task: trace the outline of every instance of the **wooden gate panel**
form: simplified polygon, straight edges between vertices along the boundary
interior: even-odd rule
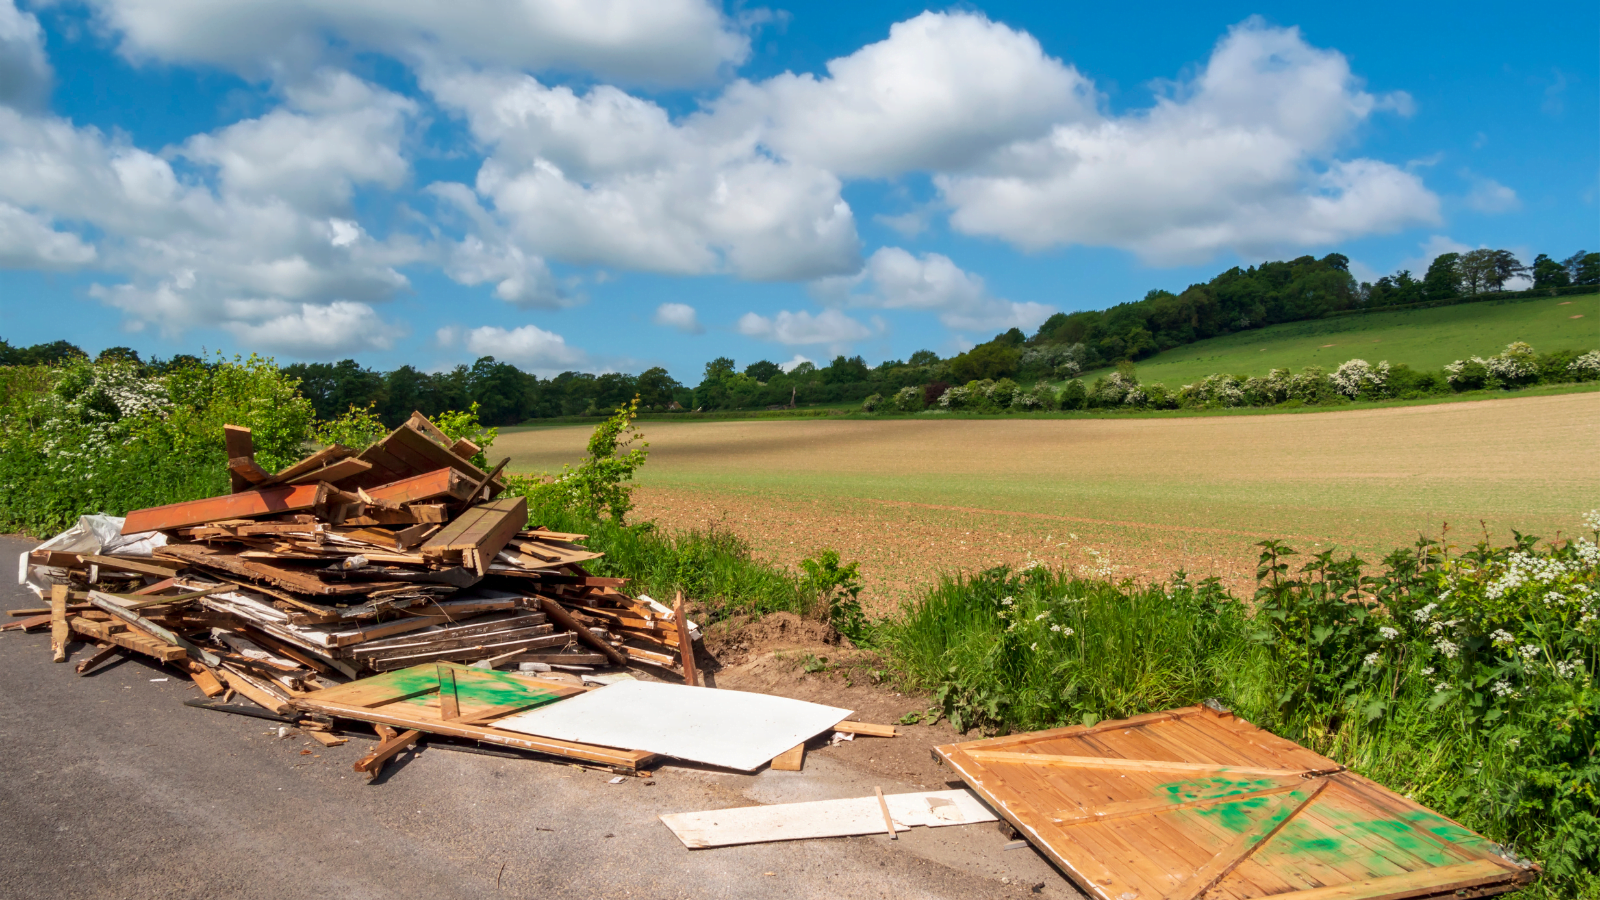
[[[1459,890],[1478,897],[1509,890],[1538,876],[1536,867],[1512,859],[1498,846],[1453,822],[1337,765],[1331,760],[1214,708],[1192,707],[1115,722],[949,745],[936,752],[1089,895],[1104,900],[1247,900],[1270,897],[1298,900],[1389,900],[1441,897]]]

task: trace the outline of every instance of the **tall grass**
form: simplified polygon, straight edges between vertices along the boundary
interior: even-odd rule
[[[701,603],[707,608],[708,623],[735,614],[757,615],[781,611],[804,615],[819,614],[826,597],[802,577],[756,559],[746,541],[730,531],[714,529],[685,531],[668,534],[647,523],[627,525],[558,503],[534,503],[530,508],[530,521],[555,531],[588,534],[587,546],[606,555],[585,565],[595,575],[630,578],[629,591],[647,594],[670,605],[676,590]],[[529,500],[543,499],[536,492]]]

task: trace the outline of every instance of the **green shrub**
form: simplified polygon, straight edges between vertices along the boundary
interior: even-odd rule
[[[45,535],[61,530],[82,514],[92,512],[120,515],[130,510],[220,494],[228,489],[223,424],[250,426],[259,464],[272,471],[298,459],[312,435],[312,407],[297,391],[297,383],[265,358],[190,360],[158,372],[128,359],[106,356],[92,363],[83,358],[70,358],[56,366],[0,367],[5,396],[0,412],[0,528]]]
[[[875,393],[866,398],[862,404],[862,410],[866,412],[874,412],[882,405],[884,399],[881,394]]]

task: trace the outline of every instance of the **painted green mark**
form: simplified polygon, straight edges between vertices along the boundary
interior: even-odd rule
[[[461,705],[501,706],[516,703],[540,705],[560,699],[556,693],[538,688],[511,676],[487,671],[467,673],[457,670],[455,682],[458,701]],[[425,664],[389,673],[380,677],[398,694],[418,694],[401,702],[413,705],[424,706],[434,702],[433,694],[438,688],[437,668],[432,664]]]
[[[1262,796],[1224,802],[1196,809],[1198,815],[1212,820],[1225,829],[1236,832],[1241,832],[1258,825],[1270,825],[1285,819],[1305,797],[1301,791]],[[1271,813],[1263,814],[1264,808],[1271,807]]]
[[[1161,785],[1156,788],[1158,796],[1164,794],[1171,802],[1178,803],[1204,799],[1218,798],[1266,790],[1279,786],[1283,782],[1267,779],[1231,778],[1224,775],[1218,775],[1205,778],[1179,781]]]

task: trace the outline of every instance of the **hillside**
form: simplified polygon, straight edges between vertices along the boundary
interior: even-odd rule
[[[1350,358],[1406,364],[1415,369],[1436,369],[1456,359],[1496,354],[1512,341],[1522,340],[1541,350],[1600,348],[1600,294],[1474,303],[1435,308],[1355,315],[1276,325],[1202,341],[1151,356],[1137,363],[1139,380],[1176,387],[1216,373],[1261,377],[1274,368],[1299,369],[1313,364],[1330,370]],[[1083,375],[1088,381],[1110,370],[1100,369]]]

